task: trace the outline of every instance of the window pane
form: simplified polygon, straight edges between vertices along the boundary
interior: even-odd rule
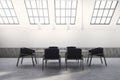
[[[56,22],[57,24],[60,23],[60,18],[56,18]]]
[[[113,14],[114,10],[110,10],[108,15],[110,18]]]
[[[5,9],[6,16],[11,16],[11,14],[9,10],[7,9]]]
[[[112,18],[108,18],[107,17],[106,22],[108,25],[110,23],[110,19]]]
[[[65,10],[61,10],[61,16],[64,16],[65,18]]]
[[[102,24],[104,24],[106,20],[106,18],[102,18],[101,21]]]
[[[93,16],[97,16],[98,10],[94,10]]]
[[[16,17],[13,18],[14,22],[14,23],[18,23],[18,21]]]
[[[104,10],[103,16],[107,16],[109,11],[110,10]]]
[[[6,16],[4,11],[2,10],[4,9],[0,9],[0,15],[2,16]]]
[[[28,18],[30,19],[30,23],[34,23],[34,18]]]
[[[66,10],[66,16],[71,16],[71,10]]]
[[[71,24],[74,24],[75,22],[75,18],[71,18]]]
[[[7,3],[9,8],[13,8],[12,4],[10,0],[7,0]]]
[[[70,9],[72,5],[71,2],[71,0],[67,0],[67,5],[66,5],[68,9]]]
[[[98,15],[99,16],[101,17],[103,14],[103,10],[99,10]]]
[[[43,17],[43,11],[44,10],[40,9],[37,11],[39,12],[39,16]]]
[[[33,14],[34,16],[38,16],[38,14],[37,9],[33,9]]]
[[[72,16],[75,16],[76,14],[76,10],[72,10]]]
[[[101,18],[97,18],[96,21],[97,25],[98,23],[99,25]]]
[[[100,7],[101,8],[105,8],[106,2],[107,1],[102,1]]]
[[[26,1],[26,6],[27,8],[31,8],[30,2],[27,0]]]
[[[65,8],[66,4],[66,1],[65,3],[66,0],[61,0],[61,8]]]
[[[35,0],[30,0],[31,2],[31,4],[32,8],[36,8],[36,4]]]
[[[56,16],[60,16],[60,10],[56,10]]]
[[[49,19],[47,18],[45,18],[45,23],[49,23]]]
[[[13,18],[12,17],[8,18],[8,19],[10,23],[14,23],[13,20]]]
[[[117,1],[113,1],[111,8],[115,8],[117,4]]]
[[[99,8],[100,5],[100,1],[96,1],[95,8]]]
[[[0,24],[4,23],[3,22],[2,18],[0,16]]]
[[[47,10],[48,9],[44,10],[44,16],[48,16],[48,14]]]
[[[39,23],[39,18],[36,17],[35,19],[34,17],[35,23]]]
[[[106,8],[110,8],[112,3],[112,1],[107,1]]]
[[[60,0],[56,0],[55,2],[56,4],[55,3],[56,7],[56,8],[60,8]]]
[[[12,9],[10,9],[11,14],[12,16],[16,16],[15,11]]]
[[[92,18],[91,23],[94,24],[96,20],[96,18]]]
[[[7,18],[3,17],[3,20],[5,24],[8,24],[9,23]]]
[[[34,16],[32,14],[32,10],[30,9],[28,9],[28,15],[30,16]]]
[[[43,8],[47,8],[47,4],[46,0],[42,0],[43,2]]]
[[[77,6],[77,2],[78,1],[74,0],[72,2],[72,8],[76,8]]]
[[[6,1],[7,0],[1,0],[2,7],[4,8],[8,8]]]
[[[64,24],[66,23],[65,18],[61,18],[61,23]]]

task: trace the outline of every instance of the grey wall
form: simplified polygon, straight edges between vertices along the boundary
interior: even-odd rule
[[[12,58],[18,57],[20,50],[19,48],[0,48],[0,58],[9,58],[7,57]],[[104,52],[106,57],[120,57],[120,48],[104,48]],[[42,57],[43,53],[36,53],[37,55],[37,57]],[[38,50],[38,49],[43,51],[44,48],[31,48],[37,50]],[[63,57],[65,53],[63,52],[61,53],[60,53],[62,57]],[[81,48],[84,49],[88,50],[91,48]],[[82,53],[86,56],[88,54],[86,53]],[[66,49],[64,48],[60,48],[60,50]]]

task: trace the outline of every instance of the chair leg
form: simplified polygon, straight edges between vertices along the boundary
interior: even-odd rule
[[[78,60],[78,65],[79,63],[79,58]]]
[[[31,55],[33,66],[36,65],[34,63],[33,56]]]
[[[89,57],[90,55],[88,53],[87,64],[89,63]]]
[[[102,57],[100,55],[101,62],[103,65]]]
[[[90,59],[89,67],[90,65],[91,67],[92,56],[91,54]]]
[[[107,63],[105,57],[106,56],[103,56],[105,64],[107,67]]]
[[[37,63],[37,59],[36,54],[34,54],[35,60],[36,65]]]
[[[65,59],[66,67],[66,71],[67,69],[67,59]]]
[[[82,60],[82,70],[84,70],[84,60]]]
[[[25,57],[22,57],[21,61],[21,65],[23,62],[23,58]]]
[[[18,67],[18,65],[20,57],[19,56],[17,62],[16,66]]]
[[[59,69],[61,69],[61,59],[59,59]]]
[[[42,72],[44,69],[44,58],[42,61]]]
[[[45,60],[45,67],[47,67],[47,60]]]

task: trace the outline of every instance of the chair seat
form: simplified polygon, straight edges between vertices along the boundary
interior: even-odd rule
[[[68,54],[67,59],[82,59],[82,58],[81,54],[80,56],[76,56],[74,55],[75,56],[71,55],[73,56],[69,55]]]

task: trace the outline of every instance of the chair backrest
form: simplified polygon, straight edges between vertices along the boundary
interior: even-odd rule
[[[66,57],[69,59],[82,59],[82,50],[77,48],[72,48],[74,49],[69,49],[69,50]]]
[[[96,48],[89,50],[90,53],[95,54],[100,54],[104,52],[103,49],[104,48],[99,47],[97,48]]]
[[[60,57],[59,54],[59,49],[55,48],[47,48],[49,49],[45,49],[45,53],[44,57],[47,59],[58,59]]]
[[[56,46],[51,46],[48,48],[57,49],[59,48]]]
[[[31,54],[35,52],[36,51],[28,48],[20,48],[20,54]]]
[[[75,49],[77,47],[72,46],[68,46],[70,47],[67,47],[67,53],[69,53],[71,49]]]

